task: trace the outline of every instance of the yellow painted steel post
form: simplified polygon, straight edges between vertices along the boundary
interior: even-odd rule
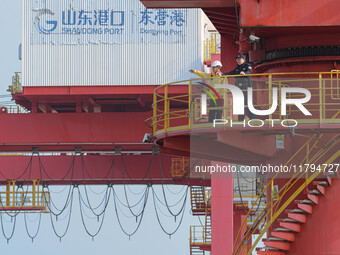
[[[336,72],[337,86],[337,95],[336,99],[339,99],[340,92],[339,89],[339,72]]]
[[[157,135],[156,134],[157,126],[157,116],[156,118],[157,112],[157,90],[154,90],[153,97],[153,124],[152,123],[153,129],[153,136]]]
[[[189,116],[188,129],[191,130],[191,100],[192,84],[190,80],[188,90],[189,90],[188,93],[189,91],[188,96],[188,110]]]
[[[252,178],[252,189],[251,187],[252,190],[252,194],[251,192],[253,198],[254,194],[255,196],[254,190],[255,192],[255,187],[254,182],[257,180],[254,178]]]
[[[36,205],[36,184],[37,180],[32,180],[33,184],[32,185],[32,204],[34,208]]]
[[[6,206],[10,206],[10,182],[12,181],[7,181],[6,190]]]
[[[215,42],[212,34],[211,36],[211,43],[210,47],[211,45],[210,50],[210,54],[211,54],[215,53],[215,49],[214,51],[215,46]]]
[[[319,124],[321,128],[323,116],[322,111],[323,107],[322,109],[322,97],[323,99],[322,90],[322,73],[319,73]]]
[[[273,101],[272,94],[272,74],[269,74],[268,80],[269,84],[269,108],[272,104],[272,99]],[[272,120],[272,114],[269,115],[269,120]]]
[[[164,98],[165,96],[164,103],[164,130],[165,134],[167,132],[169,117],[168,100],[168,85],[165,85]]]
[[[270,224],[272,224],[273,212],[273,207],[274,195],[273,197],[274,189],[274,182],[272,179],[271,186],[271,209],[270,209],[271,211]]]
[[[309,153],[310,151],[309,140],[306,146],[306,163],[309,164]],[[306,181],[307,183],[308,176],[308,172],[306,171],[305,170],[306,174]]]
[[[15,206],[15,185],[16,181],[14,180],[12,180],[12,188],[13,188],[12,192],[13,198],[12,205]]]
[[[39,206],[39,205],[40,200],[39,202],[40,191],[39,190],[40,180],[37,180],[37,206]]]
[[[280,117],[279,118],[281,122],[282,120],[282,115],[280,114],[282,111],[281,96],[281,91],[282,85],[280,80],[279,85],[279,95],[278,96],[279,100],[278,104],[279,102],[279,115]]]
[[[248,221],[246,216],[245,220],[245,224],[246,232],[247,232],[248,225]],[[247,245],[245,245],[245,254],[247,254]]]
[[[325,81],[324,79],[322,84],[323,86],[323,103],[324,101],[323,106],[323,114],[324,118],[327,118],[326,113],[326,92],[325,85]]]

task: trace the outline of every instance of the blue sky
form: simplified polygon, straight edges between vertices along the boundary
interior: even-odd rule
[[[78,199],[77,195],[75,194],[70,228],[66,236],[60,241],[55,235],[52,229],[49,215],[43,215],[40,230],[38,235],[34,242],[27,236],[23,214],[18,215],[14,235],[8,244],[0,229],[0,245],[2,254],[42,254],[57,255],[80,254],[84,255],[103,254],[118,254],[123,255],[127,254],[150,255],[156,254],[169,255],[189,255],[189,225],[199,225],[198,218],[190,215],[190,200],[188,196],[186,210],[183,222],[177,233],[170,239],[161,229],[157,221],[153,204],[152,196],[150,195],[143,221],[140,228],[136,234],[130,239],[120,230],[112,204],[109,206],[103,227],[99,235],[94,240],[86,234],[81,221]],[[1,2],[2,13],[0,16],[0,23],[2,36],[0,42],[1,60],[0,77],[0,95],[7,94],[6,90],[10,84],[12,75],[17,71],[21,71],[21,63],[18,59],[18,49],[21,39],[21,0],[5,0]],[[37,215],[28,215],[29,231],[34,232],[37,226]],[[172,230],[178,224],[178,220],[175,221],[173,217],[163,217],[165,226]],[[13,223],[5,215],[3,218],[5,233],[9,234]],[[67,195],[67,190],[59,194],[54,200],[62,204]],[[123,219],[127,227],[133,227],[135,223],[135,219],[129,223],[127,218]],[[0,97],[0,105],[9,100],[9,97]],[[177,201],[177,197],[169,197],[170,203]],[[173,191],[178,191],[181,187],[169,187]],[[56,191],[61,190],[61,187],[51,187],[51,189]],[[58,226],[62,228],[63,224],[62,220],[58,220]],[[94,190],[103,190],[103,187],[93,187]],[[97,198],[93,197],[94,203],[100,199],[100,194]],[[89,226],[96,227],[96,222]],[[160,196],[162,194],[158,188]]]

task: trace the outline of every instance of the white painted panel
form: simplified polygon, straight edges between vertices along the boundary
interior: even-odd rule
[[[157,85],[192,78],[188,70],[192,68],[202,70],[203,52],[203,12],[199,9],[150,9],[146,10],[139,0],[23,0],[23,43],[22,47],[23,59],[23,86],[60,86],[127,85]]]

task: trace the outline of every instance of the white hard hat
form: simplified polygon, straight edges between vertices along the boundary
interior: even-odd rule
[[[212,67],[220,66],[222,69],[222,65],[220,61],[214,61],[211,66]]]

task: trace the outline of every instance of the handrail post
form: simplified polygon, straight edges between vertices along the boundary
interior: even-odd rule
[[[13,208],[15,205],[15,199],[16,201],[15,196],[15,185],[16,181],[14,180],[12,180],[12,187],[13,191],[12,189],[13,201],[12,202]]]
[[[269,108],[272,104],[273,99],[272,96],[272,74],[269,74],[268,80],[269,82]],[[269,120],[272,120],[272,114],[269,115]]]
[[[319,73],[319,124],[321,128],[322,124],[323,114],[322,99],[323,98],[322,91],[322,73]]]
[[[32,180],[32,202],[34,208],[36,205],[36,186],[37,180]]]
[[[7,181],[6,188],[6,206],[10,206],[10,187],[11,181]]]
[[[39,187],[40,183],[40,180],[37,180],[37,204],[39,207],[39,201],[40,203],[39,199],[40,193]]]
[[[323,108],[323,117],[326,118],[327,118],[326,113],[326,80],[322,80],[323,92],[323,103],[324,101]]]
[[[273,207],[274,195],[273,197],[274,189],[274,182],[272,178],[271,183],[271,207],[270,211],[271,209],[270,224],[272,224],[273,212]]]

